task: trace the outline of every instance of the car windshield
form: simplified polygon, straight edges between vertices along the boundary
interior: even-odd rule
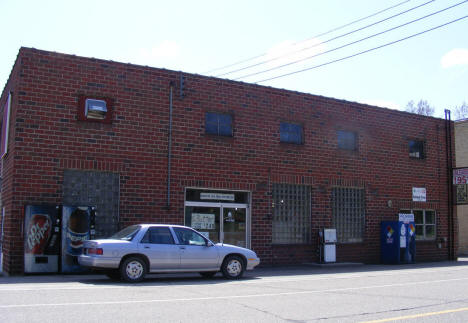
[[[141,226],[137,225],[132,225],[116,233],[109,238],[111,239],[115,239],[122,240],[131,241],[141,228]]]

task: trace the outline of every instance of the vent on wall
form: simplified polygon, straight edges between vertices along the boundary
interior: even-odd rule
[[[107,107],[106,102],[102,100],[90,99],[86,99],[85,108],[85,116],[89,119],[104,120],[106,117],[107,111]]]
[[[105,123],[111,123],[112,121],[113,106],[114,100],[110,98],[106,97],[101,97],[81,95],[78,100],[78,114],[77,119],[81,121],[87,121]]]

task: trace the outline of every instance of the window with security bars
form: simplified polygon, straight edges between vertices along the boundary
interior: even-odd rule
[[[332,191],[333,224],[336,229],[338,242],[348,243],[357,242],[362,242],[364,237],[365,221],[365,190],[360,188],[336,187]]]
[[[288,184],[273,184],[272,196],[273,200],[272,239],[272,244],[303,244],[310,243],[311,229],[311,186]]]

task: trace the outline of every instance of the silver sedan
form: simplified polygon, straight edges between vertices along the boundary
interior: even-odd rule
[[[143,224],[129,226],[107,239],[84,241],[83,254],[77,258],[81,266],[104,271],[112,279],[123,279],[129,282],[138,282],[144,279],[145,275],[149,273],[198,272],[204,277],[213,277],[219,270],[228,279],[237,279],[241,278],[245,270],[251,270],[261,262],[256,253],[248,249],[226,244],[215,244],[193,229],[188,227],[173,225]]]

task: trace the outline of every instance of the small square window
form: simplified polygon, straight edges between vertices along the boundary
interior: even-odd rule
[[[107,123],[111,123],[112,119],[112,108],[113,100],[107,98],[103,98],[86,96],[82,96],[79,98],[78,111],[78,120],[85,121],[89,121]]]
[[[339,149],[355,151],[357,146],[356,143],[356,133],[348,131],[344,131],[340,130],[336,132],[338,133],[337,134],[338,147]]]
[[[289,123],[284,123],[284,122],[280,124],[280,140],[281,142],[290,143],[302,144],[303,142],[303,129],[301,125]]]
[[[207,112],[205,116],[205,132],[208,134],[212,134],[222,136],[232,136],[232,116],[228,114],[223,114],[217,113]]]
[[[412,140],[410,141],[409,142],[409,156],[412,158],[420,159],[424,159],[425,158],[424,149],[424,142],[422,141],[418,141]]]

